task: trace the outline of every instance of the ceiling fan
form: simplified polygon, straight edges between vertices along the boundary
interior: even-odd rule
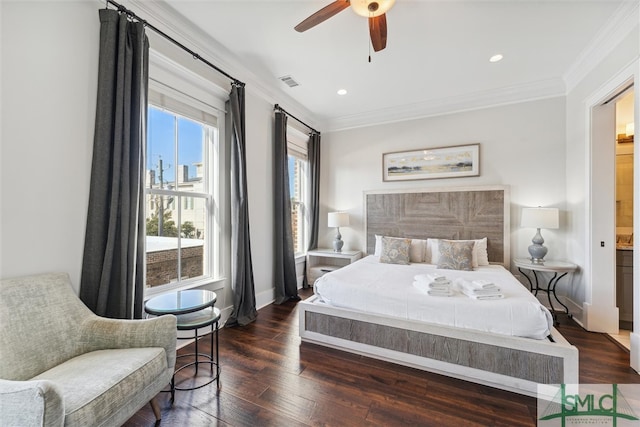
[[[386,13],[394,4],[396,0],[336,0],[310,16],[304,20],[295,27],[295,31],[303,32],[325,21],[350,6],[354,12],[361,16],[368,18],[369,24],[369,29],[371,42],[375,52],[380,51],[386,47],[387,35]]]

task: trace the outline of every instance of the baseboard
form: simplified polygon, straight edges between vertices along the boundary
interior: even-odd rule
[[[275,301],[275,288],[272,288],[265,291],[256,294],[256,303],[257,309],[263,308],[271,304]],[[304,275],[299,275],[301,276],[297,276],[297,289],[303,289]]]
[[[271,304],[275,301],[275,288],[271,288],[267,290],[256,294],[256,305],[257,309],[260,309]]]

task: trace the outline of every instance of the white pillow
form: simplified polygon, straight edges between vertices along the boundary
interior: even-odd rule
[[[479,266],[484,266],[489,265],[488,254],[487,237],[475,240],[474,251],[477,258],[477,262]]]
[[[427,241],[427,246],[425,262],[431,264],[437,264],[439,259],[439,252],[438,243],[439,239],[435,239],[429,238]]]
[[[380,256],[382,252],[382,242],[381,240],[382,236],[380,235],[375,235],[375,243],[374,256]]]
[[[423,263],[425,260],[425,256],[426,240],[418,239],[411,239],[410,255],[410,259],[412,263]]]
[[[409,253],[410,258],[410,262],[415,263],[420,263],[425,262],[425,256],[426,240],[416,239],[411,239],[411,243]],[[381,256],[382,252],[382,235],[375,235],[376,240],[374,254],[376,256]],[[384,237],[390,237],[389,235]]]
[[[476,267],[485,265],[489,265],[487,246],[487,238],[471,240],[459,240],[462,241],[474,241],[474,246],[472,254],[472,267]],[[438,265],[440,254],[438,244],[439,239],[427,239],[425,262]]]

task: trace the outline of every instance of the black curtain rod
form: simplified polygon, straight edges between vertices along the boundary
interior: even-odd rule
[[[275,104],[274,109],[279,111],[283,113],[297,121],[315,133],[319,135],[322,134],[318,131],[304,122],[288,112],[277,104]]]
[[[141,22],[144,26],[149,28],[158,34],[171,42],[183,50],[189,53],[193,58],[202,62],[228,78],[232,81],[233,84],[244,87],[245,83],[237,79],[202,57],[198,54],[173,38],[138,16],[133,12],[125,7],[112,0],[106,0],[108,4],[110,4],[117,8],[118,12],[124,13],[131,18]]]

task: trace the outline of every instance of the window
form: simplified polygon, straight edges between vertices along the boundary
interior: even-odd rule
[[[176,288],[214,276],[216,267],[212,261],[216,249],[217,224],[213,213],[217,167],[216,155],[218,140],[218,131],[215,125],[215,120],[201,121],[191,119],[164,107],[149,105],[148,116],[145,195],[146,237],[146,288]]]
[[[293,236],[294,254],[299,255],[306,253],[308,242],[309,219],[307,207],[308,203],[308,169],[307,148],[308,136],[290,127],[287,128],[288,148],[288,161],[289,183],[291,202],[291,219]]]

